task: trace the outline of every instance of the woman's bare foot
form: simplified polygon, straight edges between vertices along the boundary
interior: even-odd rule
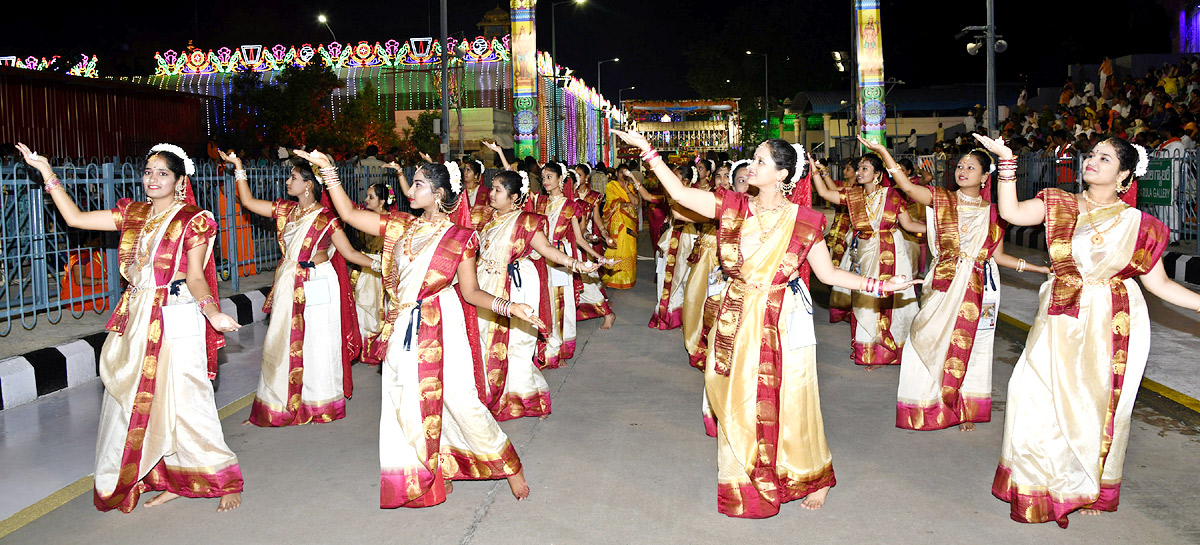
[[[959,427],[960,431],[967,432],[971,432],[975,430],[975,423],[971,422],[960,423]]]
[[[449,494],[453,492],[453,486],[452,481],[448,480],[447,478],[444,482],[444,489],[446,494]]]
[[[599,329],[602,330],[607,330],[611,329],[615,320],[615,312],[611,312],[604,316],[604,321]]]
[[[1077,511],[1084,515],[1093,516],[1097,516],[1103,513],[1101,510],[1093,509],[1081,509]]]
[[[522,500],[528,497],[530,493],[530,489],[523,475],[523,469],[515,474],[507,478],[512,493],[518,501]]]
[[[539,416],[539,420],[545,420],[548,418],[549,414],[546,414]]]
[[[179,495],[168,491],[164,491],[144,504],[147,507],[152,507],[160,505],[180,497]]]
[[[865,371],[873,371],[879,369],[883,367],[882,365],[869,365],[865,366]]]
[[[801,503],[802,507],[809,510],[819,510],[825,502],[829,488],[828,486],[811,493],[804,498]]]
[[[252,425],[252,423],[250,419],[247,419],[241,423],[244,426]]]
[[[217,512],[225,512],[234,510],[241,505],[240,493],[234,493],[221,496]]]

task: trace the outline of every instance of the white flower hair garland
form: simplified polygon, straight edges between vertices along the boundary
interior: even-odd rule
[[[447,169],[449,173],[449,179],[452,190],[456,193],[460,193],[462,190],[462,185],[461,181],[462,175],[457,163],[453,162],[445,162],[444,165]]]
[[[1139,158],[1134,170],[1134,177],[1140,177],[1144,175],[1148,172],[1149,157],[1147,150],[1141,145],[1134,143],[1132,145],[1138,153]]]
[[[473,159],[472,162],[476,164],[478,167],[480,173],[482,174],[486,169],[484,164],[481,160],[477,159]]]
[[[185,168],[185,174],[189,176],[195,175],[195,167],[194,163],[180,147],[172,144],[165,143],[161,143],[151,148],[150,152],[158,152],[163,151],[171,153],[177,156],[184,162]]]
[[[735,181],[734,177],[738,169],[749,165],[751,161],[750,159],[743,159],[733,163],[730,168],[730,178],[731,188]]]
[[[521,195],[527,195],[529,191],[529,174],[524,171],[517,171],[521,179]]]
[[[806,153],[804,146],[798,142],[791,145],[795,150],[797,154],[797,158],[795,170],[790,180],[792,182],[798,182],[807,164]]]

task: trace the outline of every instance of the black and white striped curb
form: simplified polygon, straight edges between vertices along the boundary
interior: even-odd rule
[[[6,409],[34,401],[39,397],[73,386],[86,383],[97,378],[99,355],[108,333],[98,332],[70,342],[30,352],[0,361],[0,409]],[[223,312],[235,318],[242,326],[263,320],[267,315],[261,310],[271,287],[261,289],[221,299],[220,306]]]
[[[1176,281],[1200,285],[1200,256],[1193,255],[1172,251],[1166,251],[1161,258],[1167,275]],[[1046,251],[1047,247],[1044,226],[1013,226],[1009,225],[1004,236],[1005,242],[1029,248]]]

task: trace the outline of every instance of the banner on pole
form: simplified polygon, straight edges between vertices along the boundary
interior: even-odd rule
[[[859,131],[866,140],[885,144],[886,118],[880,10],[880,0],[855,0],[857,61],[859,89],[858,106]]]

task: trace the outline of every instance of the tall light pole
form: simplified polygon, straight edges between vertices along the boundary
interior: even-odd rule
[[[986,0],[987,16],[986,25],[964,27],[954,38],[961,39],[969,33],[981,31],[985,34],[976,36],[978,41],[967,45],[967,50],[970,55],[976,55],[980,49],[986,47],[986,100],[988,116],[987,123],[989,136],[995,137],[999,132],[997,124],[996,84],[995,77],[995,52],[1005,52],[1008,44],[1003,40],[998,40],[995,32],[994,11],[994,0]]]
[[[769,138],[770,128],[769,113],[770,109],[769,102],[769,57],[767,53],[756,53],[764,57],[764,99],[763,103],[764,111],[764,140]],[[746,55],[755,55],[755,53],[747,49]]]
[[[620,109],[622,113],[622,120],[623,126],[627,125],[626,113],[625,110],[622,96],[624,91],[629,90],[633,90],[637,87],[635,86],[628,87],[619,89],[618,94],[618,102]]]
[[[550,155],[557,157],[556,153],[558,142],[556,142],[556,137],[559,111],[557,77],[557,70],[555,70],[555,84],[552,88],[551,106],[550,110],[551,122],[551,133],[548,139],[550,146],[548,146]],[[559,61],[557,54],[556,43],[556,8],[560,5],[571,3],[579,4],[583,4],[585,0],[561,0],[551,4],[551,14],[552,46],[551,54],[553,58],[553,64],[557,65]]]
[[[333,37],[334,42],[338,42],[336,36],[329,25],[327,17],[323,14],[318,14],[318,22],[324,25],[330,32]]]
[[[448,44],[448,11],[447,0],[440,0],[440,11],[441,53],[440,57],[441,85],[441,96],[442,114],[440,127],[441,131],[441,144],[440,148],[445,160],[449,155],[450,146],[449,139],[449,87],[448,68],[451,55]]]
[[[618,62],[621,60],[618,58],[612,58],[597,62],[597,68],[596,87],[597,93],[602,95],[602,92],[600,82],[600,68],[602,63],[609,62]]]

